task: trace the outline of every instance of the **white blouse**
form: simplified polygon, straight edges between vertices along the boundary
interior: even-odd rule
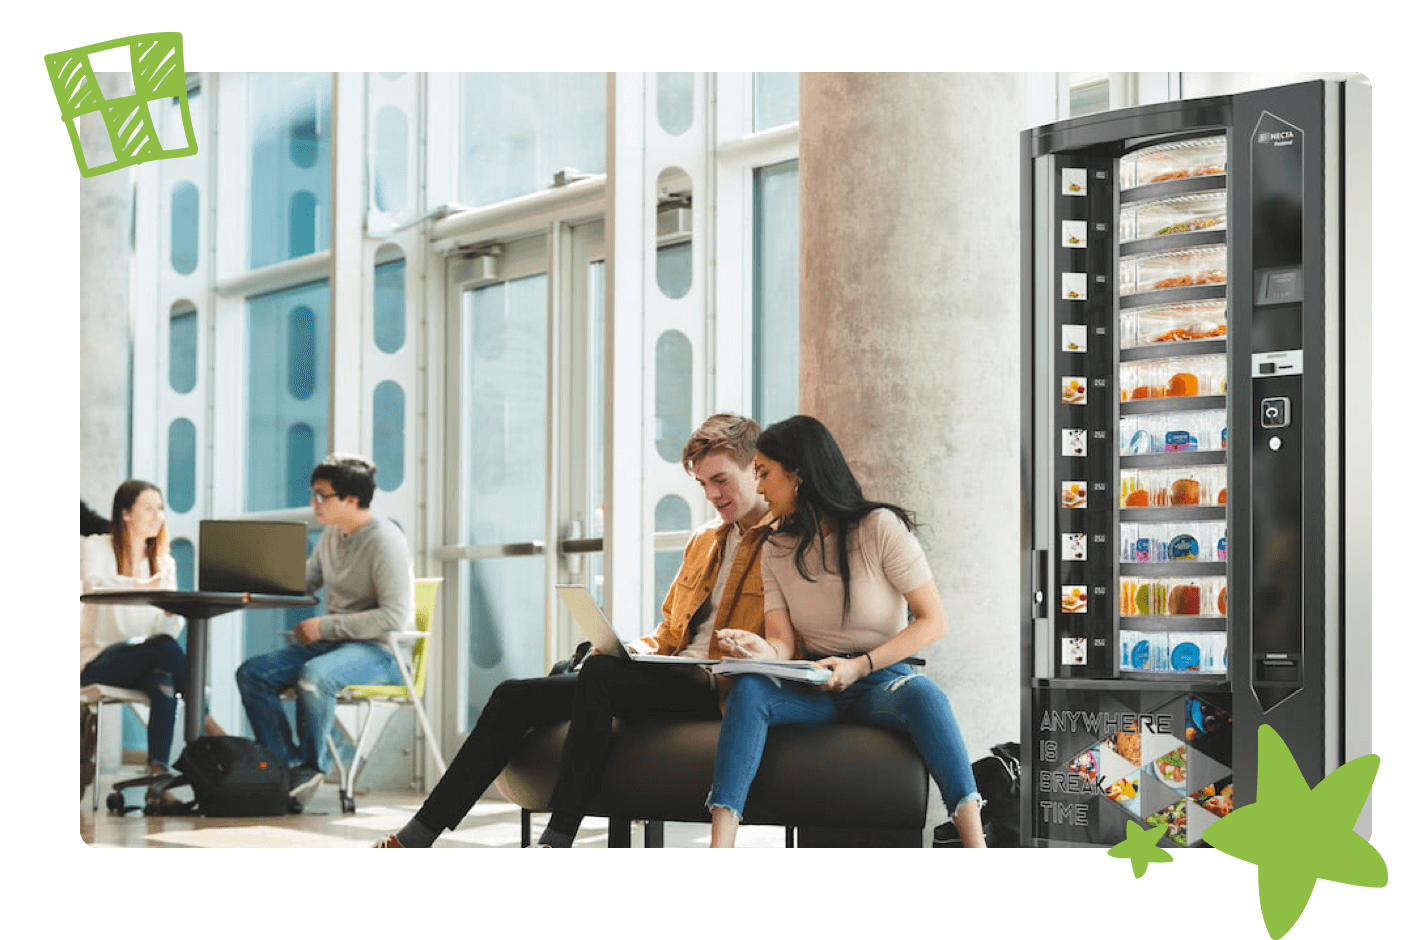
[[[120,642],[141,642],[150,636],[162,633],[178,638],[184,626],[184,618],[144,605],[80,604],[80,671],[107,647]],[[82,540],[80,565],[81,593],[108,590],[176,590],[176,567],[173,557],[167,553],[158,559],[159,582],[154,585],[137,585],[151,576],[145,555],[136,560],[134,576],[119,576],[110,534],[89,535]]]

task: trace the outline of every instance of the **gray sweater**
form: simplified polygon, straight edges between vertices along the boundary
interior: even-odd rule
[[[411,565],[408,547],[404,535],[396,525],[373,516],[370,521],[347,537],[337,526],[326,526],[306,565],[307,593],[312,594],[325,584],[328,613],[321,618],[321,635],[327,640],[384,642],[389,631],[411,628],[413,614]]]

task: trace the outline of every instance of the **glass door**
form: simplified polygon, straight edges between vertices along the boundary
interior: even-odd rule
[[[445,474],[451,543],[440,551],[445,563],[445,717],[452,716],[449,747],[458,747],[497,684],[506,679],[543,675],[568,645],[569,625],[563,630],[552,586],[562,582],[585,582],[589,567],[584,559],[602,550],[601,507],[590,499],[603,475],[603,407],[599,401],[604,354],[595,329],[603,326],[602,292],[589,289],[597,277],[602,283],[603,225],[599,222],[576,226],[554,223],[547,231],[449,260],[446,372],[450,402]]]

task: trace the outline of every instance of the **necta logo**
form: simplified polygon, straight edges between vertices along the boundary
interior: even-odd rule
[[[1257,143],[1262,144],[1270,143],[1276,146],[1281,146],[1293,144],[1295,137],[1294,132],[1290,130],[1281,131],[1261,132],[1258,136]]]

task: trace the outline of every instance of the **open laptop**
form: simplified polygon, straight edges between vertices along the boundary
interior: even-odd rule
[[[300,596],[306,595],[307,526],[304,522],[281,522],[238,520],[201,520],[197,584],[200,591]]]
[[[620,639],[604,613],[584,586],[556,584],[556,590],[589,640],[599,652],[618,657],[646,663],[693,665],[697,666],[715,664],[718,660],[682,656],[639,653],[629,649]]]

